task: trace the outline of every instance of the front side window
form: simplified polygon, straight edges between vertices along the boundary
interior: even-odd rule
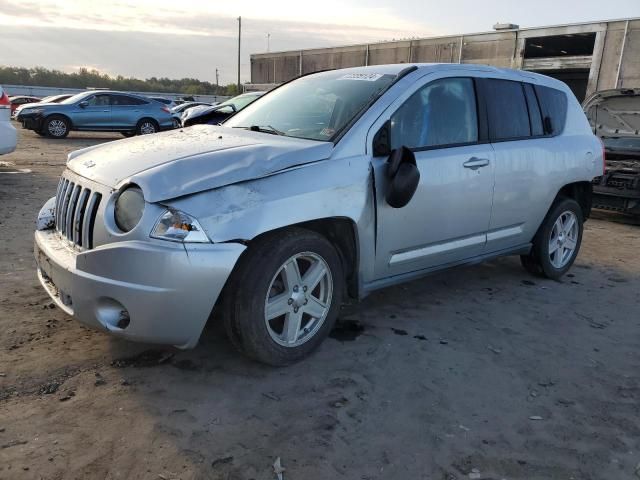
[[[110,104],[110,96],[105,94],[101,94],[99,95],[95,95],[87,100],[89,106],[109,106]]]
[[[355,118],[389,86],[396,76],[365,71],[357,72],[331,71],[300,78],[278,88],[261,97],[233,116],[223,124],[227,127],[244,128],[258,127],[262,130],[293,137],[324,141],[332,141],[350,125],[351,121]]]
[[[432,82],[414,93],[391,117],[391,145],[392,149],[404,146],[415,149],[424,148],[440,147],[473,143],[478,141],[478,127],[476,103],[473,80],[469,78],[447,78]]]

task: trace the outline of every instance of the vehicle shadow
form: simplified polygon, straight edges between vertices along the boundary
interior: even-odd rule
[[[604,210],[598,210],[594,209],[592,212],[591,217],[595,219],[609,221],[626,225],[640,226],[640,216],[627,215],[622,213]]]

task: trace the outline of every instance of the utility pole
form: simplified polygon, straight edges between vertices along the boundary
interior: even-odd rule
[[[218,68],[216,68],[215,72],[216,84],[217,89],[219,86],[219,72]]]
[[[239,16],[238,19],[238,61],[237,80],[238,94],[242,93],[241,88],[240,70],[241,52],[241,16]]]
[[[270,52],[270,35],[271,37],[270,33],[267,33],[267,53]]]

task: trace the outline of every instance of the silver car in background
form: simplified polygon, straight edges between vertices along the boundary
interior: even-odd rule
[[[0,85],[0,155],[7,154],[13,152],[17,145],[17,131],[10,121],[11,111],[11,104],[8,96]]]
[[[572,266],[580,247],[584,223],[590,212],[592,179],[603,172],[602,150],[574,96],[565,84],[542,75],[475,65],[404,65],[366,67],[317,73],[294,80],[266,94],[220,126],[200,125],[158,135],[108,143],[71,153],[55,196],[41,210],[34,243],[40,281],[59,307],[85,324],[124,338],[189,348],[195,346],[212,311],[219,312],[231,341],[243,354],[272,365],[288,364],[306,356],[329,334],[345,296],[360,299],[374,290],[454,266],[474,263],[502,255],[520,255],[524,268],[535,274],[558,279]]]

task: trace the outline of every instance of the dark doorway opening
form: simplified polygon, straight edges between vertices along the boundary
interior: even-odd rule
[[[567,84],[581,104],[585,99],[589,76],[589,69],[564,69],[562,70],[550,70],[538,71],[538,73],[560,80]]]
[[[553,57],[576,56],[588,56],[593,54],[596,36],[595,32],[540,37],[526,38],[525,45],[524,58],[538,58]]]

